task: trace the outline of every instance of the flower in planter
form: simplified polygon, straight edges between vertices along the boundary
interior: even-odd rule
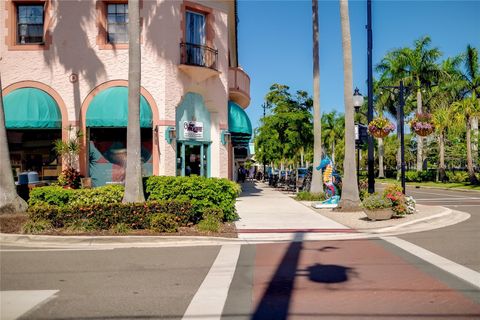
[[[395,125],[392,123],[387,119],[382,117],[379,117],[374,119],[370,122],[368,126],[368,130],[370,134],[377,138],[383,138],[387,136],[393,131],[395,130]]]
[[[365,198],[362,202],[362,207],[366,209],[367,210],[373,210],[380,209],[391,208],[393,204],[391,199],[388,198],[376,193],[375,193],[365,197]]]
[[[411,121],[410,124],[412,131],[414,131],[417,135],[424,136],[428,136],[434,131],[435,127],[432,120],[432,115],[429,113],[416,113],[414,117]]]
[[[412,214],[417,212],[416,207],[416,202],[413,197],[409,196],[405,197],[406,210],[406,214]]]

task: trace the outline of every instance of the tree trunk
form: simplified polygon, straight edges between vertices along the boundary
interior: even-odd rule
[[[378,178],[385,178],[384,171],[384,145],[383,140],[384,139],[380,138],[378,140],[378,147],[379,165],[379,173]]]
[[[340,10],[342,37],[343,58],[344,78],[344,94],[345,116],[345,146],[344,169],[344,176],[342,184],[342,195],[338,206],[338,210],[343,211],[357,211],[361,210],[359,206],[360,202],[357,177],[356,172],[355,147],[354,117],[353,96],[352,56],[351,49],[351,42],[349,18],[348,5],[348,0],[340,0]]]
[[[444,132],[442,131],[439,136],[439,175],[438,180],[443,183],[446,179],[445,164],[445,139]]]
[[[0,174],[0,215],[5,214],[21,213],[27,211],[27,203],[17,194],[13,176],[8,145],[7,135],[6,131],[2,89],[1,78],[0,79],[0,170],[3,174]]]
[[[479,118],[477,117],[473,117],[472,120],[472,130],[473,134],[472,145],[472,160],[476,167],[480,166],[479,161],[480,163],[478,146],[479,142]]]
[[[470,183],[473,184],[478,184],[478,180],[476,177],[475,172],[473,166],[472,156],[471,135],[471,119],[467,117],[466,122],[466,138],[467,158],[467,166],[469,177]]]
[[[416,171],[422,171],[423,169],[423,139],[421,136],[417,135],[417,160]],[[421,90],[419,87],[417,90],[417,113],[423,113],[422,102],[422,97]]]
[[[313,115],[314,137],[314,157],[313,161],[314,165],[312,173],[312,179],[310,192],[315,193],[323,192],[323,188],[322,175],[321,171],[315,169],[315,166],[320,164],[322,156],[321,124],[320,99],[320,92],[319,47],[319,32],[318,9],[318,0],[312,0],[312,11],[313,33],[313,90],[314,94],[313,101]]]
[[[129,72],[128,95],[128,102],[129,106],[128,111],[127,144],[127,158],[125,182],[125,194],[122,202],[144,202],[145,200],[143,192],[141,158],[140,109],[140,94],[141,72],[140,31],[140,15],[139,0],[129,0],[128,4],[129,16],[128,30],[129,38]]]

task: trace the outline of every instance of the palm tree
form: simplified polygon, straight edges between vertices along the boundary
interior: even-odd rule
[[[5,214],[21,213],[26,211],[27,205],[25,201],[21,198],[17,194],[12,171],[5,124],[5,116],[4,111],[1,78],[0,79],[0,171],[2,172],[0,175],[0,215]]]
[[[141,145],[140,122],[140,94],[141,72],[140,28],[140,13],[139,0],[129,0],[128,4],[129,16],[128,30],[129,38],[129,70],[128,101],[129,105],[128,116],[127,139],[127,160],[125,182],[125,194],[122,202],[145,202],[143,190],[141,167]]]
[[[340,202],[338,206],[339,210],[344,211],[354,211],[359,210],[360,201],[358,189],[358,183],[356,174],[354,120],[352,65],[351,42],[348,6],[348,0],[340,0],[340,11],[342,35],[343,60],[344,76],[345,131],[345,146],[344,169],[344,176],[342,184],[342,194]]]
[[[438,48],[430,48],[431,40],[429,36],[424,36],[414,42],[414,48],[405,48],[400,50],[399,59],[400,64],[406,73],[406,78],[404,79],[406,83],[412,85],[417,89],[416,96],[418,113],[423,113],[422,94],[422,86],[431,86],[433,79],[437,77],[439,73],[437,65],[437,61],[441,54]],[[421,136],[417,136],[417,163],[416,167],[417,171],[422,171],[423,167],[423,140]]]
[[[465,94],[471,94],[475,92],[476,96],[480,98],[480,68],[478,58],[478,49],[468,45],[466,51],[464,60],[466,72],[464,76],[466,82],[465,87]],[[479,138],[478,121],[478,117],[473,117],[472,122],[473,137],[472,146],[472,154],[474,163],[478,163],[478,148]]]
[[[430,104],[433,109],[432,118],[438,138],[439,152],[439,156],[438,181],[444,181],[446,176],[445,169],[445,140],[448,128],[451,124],[451,119],[453,115],[452,111],[450,109],[451,104],[460,99],[463,86],[462,83],[462,75],[460,71],[460,65],[462,61],[462,56],[453,56],[443,61],[440,67],[440,73],[438,85],[432,89],[431,94]]]
[[[476,96],[475,92],[473,92],[472,96],[456,102],[452,103],[452,111],[455,116],[455,121],[457,125],[466,127],[466,138],[467,160],[467,166],[469,177],[470,183],[475,184],[480,183],[476,177],[473,165],[472,152],[471,135],[472,125],[472,118],[480,116],[480,106],[479,101]]]
[[[313,87],[314,94],[313,103],[313,115],[314,137],[314,164],[319,166],[322,156],[321,124],[320,99],[320,86],[319,63],[319,33],[318,10],[318,0],[312,0],[312,11],[313,33]],[[310,191],[314,193],[319,193],[323,191],[322,174],[314,168],[312,175],[312,182]]]
[[[438,135],[439,153],[439,157],[438,180],[444,182],[446,177],[445,164],[445,141],[446,131],[449,126],[451,122],[450,116],[451,116],[449,108],[444,107],[440,107],[435,110],[432,115],[432,119],[435,126],[435,129]]]
[[[324,148],[327,148],[331,159],[334,164],[335,162],[336,146],[341,139],[344,134],[344,117],[340,115],[338,117],[336,111],[331,111],[333,112],[323,114],[321,124],[322,122],[322,137]]]

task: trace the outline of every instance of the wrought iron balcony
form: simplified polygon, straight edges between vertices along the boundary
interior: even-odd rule
[[[211,48],[207,46],[189,43],[181,43],[180,46],[181,60],[181,64],[204,67],[212,69],[217,71],[218,50]]]

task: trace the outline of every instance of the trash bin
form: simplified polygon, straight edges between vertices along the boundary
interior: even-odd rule
[[[28,185],[29,181],[28,172],[23,172],[18,174],[17,190],[17,194],[26,201],[28,201],[29,195],[29,190]]]
[[[30,172],[28,172],[28,184],[35,184],[35,183],[39,182],[38,172],[32,171]]]

